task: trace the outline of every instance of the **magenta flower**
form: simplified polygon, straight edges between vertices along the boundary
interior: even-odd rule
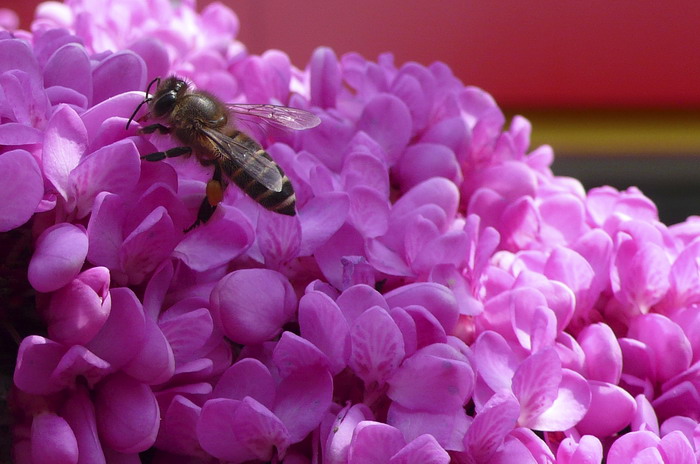
[[[634,187],[622,193],[606,186],[586,192],[577,180],[553,176],[551,147],[529,148],[530,122],[518,116],[509,123],[487,92],[461,84],[444,64],[396,64],[389,53],[373,61],[353,53],[339,57],[329,48],[317,48],[304,69],[295,67],[281,50],[251,56],[236,38],[239,25],[234,12],[215,2],[198,14],[192,2],[109,0],[99,6],[80,0],[40,4],[30,31],[18,30],[13,12],[0,11],[0,168],[0,238],[11,250],[0,283],[8,282],[8,320],[38,320],[43,327],[21,333],[11,395],[14,461],[21,463],[139,462],[144,451],[152,462],[429,463],[505,463],[696,462],[700,452],[700,328],[697,217],[670,227],[659,222],[655,205]],[[153,163],[141,157],[181,144],[170,134],[143,134],[141,112],[127,125],[149,81],[174,74],[228,102],[284,105],[315,113],[323,123],[308,131],[284,131],[239,117],[239,127],[260,143],[291,180],[296,196],[295,217],[269,212],[235,186],[230,186],[209,221],[191,230],[213,169],[184,156]]]

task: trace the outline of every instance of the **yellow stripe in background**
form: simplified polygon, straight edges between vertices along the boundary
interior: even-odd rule
[[[521,114],[532,122],[531,149],[547,143],[552,146],[556,156],[581,155],[595,156],[624,155],[695,155],[700,156],[700,111],[680,110],[570,110],[513,109],[505,111],[509,121],[514,114]]]

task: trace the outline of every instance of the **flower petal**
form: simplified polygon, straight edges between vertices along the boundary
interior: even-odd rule
[[[451,334],[455,327],[458,319],[459,311],[455,297],[450,289],[440,284],[429,282],[420,282],[406,285],[405,285],[390,292],[385,295],[385,299],[390,307],[399,306],[404,307],[410,305],[420,305],[427,309],[431,314],[437,318],[447,334]]]
[[[211,304],[215,320],[220,321],[224,333],[234,342],[243,344],[258,343],[271,339],[281,331],[282,325],[290,320],[296,308],[296,297],[290,283],[283,275],[269,269],[244,269],[230,273],[219,281],[211,294]]]
[[[83,265],[88,251],[88,238],[84,228],[68,223],[59,223],[47,229],[42,233],[37,241],[36,248],[29,264],[28,277],[30,282],[35,289],[42,292],[49,292],[57,290],[67,284],[75,278]]]
[[[281,421],[267,409],[249,397],[241,401],[228,399],[213,399],[206,402],[202,409],[199,421],[196,428],[198,439],[203,449],[215,457],[224,461],[243,462],[253,460],[269,461],[275,453],[282,456],[289,445],[289,435]]]
[[[408,143],[412,132],[412,120],[408,107],[397,97],[387,94],[378,94],[367,103],[364,108],[358,124],[358,129],[367,133],[383,147],[387,154],[387,162],[391,165],[398,159]]]
[[[389,464],[446,464],[450,462],[450,456],[439,444],[435,438],[430,434],[423,434],[410,442],[390,459]]]
[[[28,221],[34,213],[44,194],[42,175],[36,160],[25,150],[13,150],[0,155],[0,206],[0,232],[16,228]]]
[[[145,318],[141,304],[133,291],[127,288],[116,288],[111,290],[112,308],[107,320],[99,332],[86,346],[91,351],[101,358],[110,363],[114,369],[119,369],[135,357],[144,346],[146,333]],[[129,343],[124,343],[124,340],[129,340]]]
[[[474,373],[466,358],[453,348],[445,344],[434,344],[419,350],[403,362],[400,367],[388,380],[389,388],[387,395],[395,402],[406,408],[434,413],[446,413],[461,408],[468,400],[473,390],[475,379]]]
[[[32,452],[32,461],[52,464],[70,464],[77,463],[79,453],[77,440],[71,428],[64,418],[52,413],[41,413],[33,417],[31,430]]]
[[[115,53],[109,56],[99,63],[93,70],[94,93],[93,96],[94,105],[102,102],[113,96],[132,90],[139,90],[145,88],[146,80],[146,67],[144,62],[140,56],[130,51],[126,50]]]
[[[383,423],[371,421],[363,421],[356,425],[348,452],[348,464],[383,464],[388,462],[391,457],[404,447],[406,443],[401,432],[397,429],[389,425]]]
[[[322,366],[314,365],[297,369],[288,374],[278,385],[277,394],[273,411],[289,432],[289,439],[291,443],[296,443],[301,441],[318,426],[331,405],[333,390],[333,380],[328,369]]]
[[[117,451],[124,453],[132,453],[144,451],[150,447],[155,441],[158,430],[160,419],[159,409],[155,397],[149,387],[123,374],[115,374],[97,387],[95,401],[97,427],[100,437],[104,444]]]
[[[251,397],[269,409],[273,407],[276,391],[276,386],[270,371],[258,360],[251,358],[244,358],[237,362],[227,369],[216,384],[212,393],[212,397],[217,398],[227,398],[237,400],[241,400],[247,396]]]
[[[236,209],[220,205],[225,210],[225,214],[217,220],[210,221],[187,234],[175,247],[173,255],[181,260],[193,270],[201,272],[217,267],[233,259],[243,253],[252,244],[254,233],[249,221]]]
[[[45,395],[58,392],[64,387],[50,376],[67,350],[63,345],[36,335],[31,335],[22,340],[19,349],[13,380],[15,385],[24,392],[36,395]]]
[[[350,337],[352,344],[350,358],[348,363],[355,373],[359,377],[365,382],[366,388],[375,388],[384,384],[389,376],[397,369],[405,356],[402,333],[386,310],[375,306],[362,313],[354,322],[350,329]]]

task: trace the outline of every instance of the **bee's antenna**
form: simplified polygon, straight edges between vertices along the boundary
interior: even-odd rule
[[[155,77],[149,84],[146,91],[146,96],[143,101],[139,104],[127,122],[126,129],[128,130],[130,124],[134,119],[136,115],[142,106],[152,100],[152,97],[149,97],[150,93],[150,90],[154,83],[158,82],[158,86],[160,83],[160,77]]]

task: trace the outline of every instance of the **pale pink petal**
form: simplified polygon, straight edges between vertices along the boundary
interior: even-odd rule
[[[52,294],[46,318],[50,338],[67,345],[87,343],[101,328],[108,317],[111,310],[111,297],[109,292],[110,274],[105,267],[95,267],[86,270],[69,283]]]
[[[415,321],[405,309],[398,307],[390,309],[389,313],[397,326],[402,332],[404,344],[404,349],[407,357],[411,356],[418,348],[418,335]]]
[[[664,459],[665,463],[694,464],[697,462],[694,450],[691,444],[682,432],[678,431],[673,431],[662,438],[659,446],[659,450]]]
[[[319,47],[313,53],[309,65],[311,104],[322,108],[335,107],[337,94],[340,89],[341,82],[340,77],[340,72],[338,60],[333,50],[327,47]]]
[[[127,216],[127,212],[122,198],[118,195],[102,192],[96,197],[93,210],[87,226],[89,245],[87,257],[92,264],[106,267],[112,270],[119,270],[119,255],[123,239],[122,225]]]
[[[388,226],[388,221],[390,210],[390,205],[386,196],[373,188],[361,185],[353,187],[348,192],[350,202],[349,211],[349,217],[353,224],[364,237],[371,238],[379,237],[386,233]]]
[[[312,291],[303,296],[299,303],[298,318],[301,336],[310,341],[328,357],[334,375],[339,373],[346,365],[350,355],[350,348],[349,327],[338,305],[327,295],[317,291]]]
[[[578,335],[578,341],[586,356],[586,370],[588,379],[614,384],[618,384],[622,371],[622,351],[616,337],[611,328],[608,325],[601,323],[586,326]]]
[[[463,438],[468,428],[470,420],[462,407],[455,410],[442,412],[430,412],[406,408],[397,403],[392,403],[387,414],[387,424],[394,426],[402,432],[405,439],[409,442],[425,434],[430,434],[441,447],[449,450],[460,451],[464,450]]]
[[[504,389],[510,390],[513,377],[521,362],[520,356],[516,355],[506,341],[500,334],[490,331],[486,331],[480,335],[473,347],[474,353],[474,361],[478,375],[492,390],[497,391]]]
[[[557,397],[548,409],[542,412],[538,417],[533,419],[531,427],[536,430],[551,431],[556,431],[565,430],[577,424],[584,417],[591,407],[591,388],[588,383],[582,376],[575,372],[567,369],[562,369],[562,379],[557,392]]]
[[[521,411],[519,422],[521,426],[533,427],[532,422],[537,421],[537,417],[552,406],[557,397],[558,388],[562,380],[561,363],[554,350],[550,348],[531,355],[523,361],[517,369],[513,377],[512,390],[521,405]]]
[[[288,280],[282,274],[266,269],[242,269],[231,273],[221,279],[211,293],[211,308],[215,320],[222,325],[223,332],[232,340],[242,344],[259,343],[270,339],[280,333],[283,325],[291,319],[296,308],[296,295]]]
[[[635,397],[636,408],[630,425],[632,431],[642,431],[646,430],[651,431],[657,435],[660,435],[659,423],[653,407],[650,402],[645,396],[640,394]],[[669,422],[667,420],[664,424]]]
[[[309,341],[289,331],[284,331],[274,348],[272,361],[277,368],[279,375],[284,378],[298,370],[310,367],[319,367],[329,368],[329,361],[326,355],[322,352],[313,344]]]
[[[568,248],[560,247],[556,247],[552,252],[547,260],[545,265],[544,274],[549,278],[562,283],[572,290],[575,296],[576,307],[580,311],[587,310],[594,302],[598,295],[592,285],[596,275],[591,265],[577,252]]]
[[[329,283],[338,289],[343,289],[343,267],[341,261],[342,257],[347,256],[364,256],[364,241],[361,235],[352,226],[345,224],[340,227],[328,240],[316,249],[314,255],[315,260],[324,276]]]
[[[33,287],[39,291],[46,292],[54,291],[70,282],[78,273],[83,265],[88,252],[88,236],[82,227],[66,223],[59,223],[45,230],[37,241],[36,248],[29,265],[28,278]]]
[[[388,94],[377,94],[365,106],[362,114],[358,123],[358,129],[367,133],[383,147],[387,153],[387,160],[391,165],[397,160],[408,143],[412,129],[411,116],[407,106],[398,98]]]
[[[403,195],[393,205],[391,213],[390,222],[403,216],[412,214],[422,206],[429,204],[438,206],[444,213],[446,218],[453,218],[456,214],[460,198],[459,191],[453,182],[441,177],[435,177],[427,180],[417,185]]]
[[[577,444],[572,437],[565,438],[560,444],[557,450],[557,463],[562,464],[601,464],[603,457],[603,447],[599,439],[590,435],[584,435]]]
[[[254,234],[251,224],[239,210],[222,205],[219,207],[225,211],[224,216],[212,220],[188,233],[174,248],[173,255],[178,258],[193,270],[202,272],[219,266],[235,258],[247,250],[253,242]]]
[[[301,224],[301,228],[302,238],[300,250],[300,255],[312,255],[316,249],[326,242],[341,228],[348,214],[350,203],[347,194],[339,192],[333,192],[321,195],[315,197],[305,205],[299,212],[299,220]]]
[[[455,297],[450,289],[440,284],[429,282],[420,282],[406,285],[405,285],[390,292],[385,295],[385,299],[390,307],[397,306],[419,305],[425,307],[441,324],[447,334],[451,334],[456,325],[458,317],[459,311]]]
[[[202,408],[200,419],[196,428],[198,439],[203,449],[212,455],[219,459],[236,462],[243,462],[251,460],[260,460],[269,461],[275,453],[282,456],[289,445],[289,434],[280,420],[266,408],[249,397],[241,401],[228,399],[215,399],[207,401]]]
[[[163,316],[159,324],[160,329],[168,342],[178,363],[182,363],[203,357],[210,348],[206,344],[214,332],[214,325],[210,311],[203,307],[206,303],[198,300],[190,301],[193,307],[186,310],[179,314],[174,310],[178,307],[171,307]]]
[[[357,148],[344,157],[341,175],[341,181],[346,191],[351,192],[354,187],[365,187],[377,193],[376,197],[388,198],[390,192],[388,171],[382,155],[373,152],[372,149],[364,146]],[[364,132],[359,132],[356,137],[358,140],[361,136],[368,137]],[[372,143],[377,144],[370,138],[368,143]],[[380,151],[379,147],[375,148]]]
[[[632,432],[625,434],[620,437],[612,444],[607,455],[607,464],[629,464],[642,450],[650,448],[654,450],[661,440],[657,436],[650,432],[646,431],[640,431],[638,432]],[[641,461],[639,462],[656,462],[655,461]]]
[[[624,390],[614,385],[596,381],[589,381],[591,396],[591,402],[587,413],[575,427],[582,433],[603,437],[612,435],[628,426],[633,418],[636,405],[634,399]]]
[[[81,159],[80,163],[71,171],[70,181],[73,186],[72,193],[76,200],[77,218],[83,218],[91,211],[96,195],[102,191],[107,191],[120,194],[129,192],[133,189],[139,179],[140,167],[139,153],[134,143],[130,140],[121,140],[110,145],[103,147]]]
[[[413,276],[413,273],[403,258],[397,253],[389,248],[379,240],[370,238],[365,242],[365,249],[368,260],[373,267],[379,271],[390,275],[399,276]]]
[[[553,347],[557,331],[557,322],[555,314],[547,307],[543,305],[537,305],[538,298],[534,298],[530,300],[523,298],[516,298],[511,308],[512,314],[512,318],[513,330],[521,346],[527,350],[535,352],[547,347]],[[522,292],[517,296],[523,296]]]
[[[342,294],[338,297],[336,302],[349,324],[353,323],[360,315],[368,309],[374,306],[378,306],[388,311],[389,307],[383,295],[373,288],[367,285],[359,284],[344,290]]]
[[[661,382],[665,381],[680,373],[689,367],[692,359],[692,353],[690,343],[680,326],[663,315],[657,314],[648,314],[635,318],[631,323],[627,336],[645,343],[649,347],[656,379]]]
[[[279,214],[269,213],[259,214],[257,225],[255,232],[256,244],[259,249],[266,267],[274,269],[280,269],[299,255],[301,243],[301,226],[300,222],[297,218]]]
[[[412,305],[403,308],[413,319],[416,332],[416,350],[435,343],[447,343],[447,337],[443,328],[437,319],[422,306]]]
[[[487,463],[502,443],[508,433],[515,428],[520,411],[520,407],[516,399],[509,393],[497,393],[485,404],[483,408],[475,417],[464,438],[465,451],[473,458],[476,463]]]
[[[107,320],[98,333],[86,346],[93,353],[111,364],[112,368],[119,369],[133,359],[144,346],[146,333],[145,316],[140,302],[132,290],[125,288],[116,288],[111,290],[112,304],[112,309]],[[130,343],[125,343],[126,339]]]
[[[103,60],[93,69],[94,93],[93,97],[95,105],[109,98],[127,91],[141,89],[145,88],[146,72],[146,67],[144,62],[138,54],[128,51],[120,51],[109,56]]]
[[[258,360],[251,358],[245,358],[237,362],[227,369],[216,384],[212,393],[212,398],[227,398],[237,400],[241,400],[247,396],[251,397],[269,409],[273,407],[276,391],[276,386],[269,370]]]
[[[76,112],[71,107],[63,105],[52,116],[48,123],[44,137],[43,167],[46,178],[50,181],[62,197],[67,201],[69,193],[69,179],[70,173],[79,163],[87,148],[87,133],[84,124]]]
[[[331,464],[339,464],[346,463],[348,458],[349,448],[356,426],[361,422],[367,420],[374,420],[371,410],[365,405],[361,403],[360,404],[348,405],[336,415],[323,446],[323,454],[326,461]]]
[[[379,307],[372,307],[358,317],[350,328],[350,337],[352,345],[350,357],[348,363],[358,377],[364,381],[366,386],[375,385],[381,386],[385,383],[388,377],[392,375],[402,361],[405,353],[402,334],[387,311]]]
[[[331,405],[333,390],[333,380],[329,371],[324,367],[316,365],[297,369],[292,372],[279,383],[277,390],[277,394],[273,411],[289,432],[289,439],[291,443],[296,443],[301,441],[318,426]]]
[[[403,362],[400,367],[388,380],[390,386],[387,395],[395,402],[407,408],[418,410],[434,412],[449,412],[462,407],[467,401],[473,390],[475,379],[474,372],[466,359],[452,347],[444,344],[436,344],[421,349]]]
[[[401,432],[397,429],[389,425],[383,423],[371,421],[361,421],[356,427],[354,431],[348,454],[348,464],[383,464],[388,462],[391,457],[404,447],[406,443]]]
[[[424,181],[433,177],[443,177],[458,184],[461,177],[461,172],[453,151],[444,145],[431,143],[418,143],[412,145],[406,149],[398,163],[398,178],[402,190],[406,191]]]
[[[153,270],[172,253],[177,243],[178,239],[172,219],[164,207],[160,206],[155,209],[130,233],[125,237],[119,254],[120,268],[128,277],[128,283],[136,285],[142,283]]]
[[[449,454],[443,449],[432,435],[425,434],[418,437],[410,442],[390,459],[389,464],[447,464],[450,460]]]

